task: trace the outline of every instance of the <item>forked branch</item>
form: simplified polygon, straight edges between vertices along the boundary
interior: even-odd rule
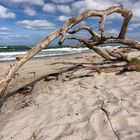
[[[56,31],[43,40],[43,41],[34,47],[29,51],[24,54],[24,55],[17,57],[17,61],[15,63],[9,70],[7,74],[0,82],[0,97],[4,97],[3,96],[7,87],[11,80],[14,76],[16,72],[20,69],[20,67],[34,56],[39,53],[42,49],[46,48],[53,40],[60,36],[61,36],[59,43],[61,46],[65,40],[68,39],[66,36],[67,33],[73,34],[81,30],[87,30],[92,36],[92,38],[83,40],[84,39],[76,38],[72,38],[70,39],[75,39],[83,43],[89,48],[93,50],[99,54],[106,59],[114,60],[115,56],[123,58],[122,57],[123,54],[116,53],[105,50],[98,49],[98,47],[95,47],[101,44],[114,43],[120,43],[128,45],[130,47],[140,49],[140,42],[135,41],[131,40],[124,39],[127,31],[128,24],[131,19],[132,15],[132,12],[129,10],[121,6],[114,6],[116,7],[111,7],[107,9],[103,10],[90,10],[74,18],[70,18],[64,25],[65,26],[61,28]],[[106,19],[106,17],[114,13],[118,13],[121,14],[124,19],[122,27],[120,32],[118,38],[105,38],[103,35],[104,31],[105,31],[104,27]],[[77,24],[85,20],[90,17],[99,17],[101,18],[100,23],[100,35],[94,31],[90,28],[86,26],[79,27],[78,29],[71,31],[70,29]]]
[[[60,36],[61,34],[61,40],[60,38],[59,44],[62,45],[65,39],[66,34],[70,28],[71,28],[75,25],[85,20],[90,17],[101,17],[100,25],[101,37],[104,30],[104,24],[107,16],[108,16],[114,13],[120,13],[124,18],[123,24],[118,38],[123,39],[125,38],[125,34],[126,34],[129,21],[130,21],[133,14],[132,15],[132,11],[128,10],[129,9],[124,8],[121,6],[114,6],[116,7],[111,7],[107,9],[103,10],[90,10],[80,15],[75,18],[70,18],[65,24],[62,30]]]

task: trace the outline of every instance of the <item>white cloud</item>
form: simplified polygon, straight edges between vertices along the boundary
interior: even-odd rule
[[[120,32],[116,29],[111,29],[106,32],[113,34],[118,34]]]
[[[112,29],[109,29],[105,31],[105,35],[110,36],[118,36],[119,32],[119,30],[111,28]]]
[[[129,34],[128,32],[126,36],[131,39],[136,39],[140,41],[140,33],[138,32],[129,32]]]
[[[5,7],[0,5],[0,18],[5,19],[11,18],[15,18],[16,17],[15,13],[11,12],[8,11],[6,7],[5,9]]]
[[[132,4],[130,7],[130,8],[133,12],[134,16],[133,14],[134,17],[133,20],[140,21],[140,2],[137,2],[137,5],[133,4],[135,5]]]
[[[86,5],[85,7],[85,2],[83,1],[76,1],[78,2],[74,2],[72,5],[72,12],[75,13],[80,14],[87,10]]]
[[[72,14],[79,14],[84,12],[85,11],[92,9],[96,9],[100,10],[101,9],[105,9],[109,7],[118,5],[123,4],[124,6],[125,7],[133,11],[134,14],[133,17],[132,21],[140,21],[139,19],[140,17],[140,1],[136,0],[132,1],[118,0],[97,0],[99,1],[91,0],[80,0],[82,1],[73,2],[72,5],[72,10],[70,10],[74,13]],[[114,14],[108,17],[110,19],[122,19],[121,15],[119,14]]]
[[[99,1],[91,0],[80,0],[82,1],[73,2],[72,5],[72,12],[77,13],[75,14],[80,14],[88,10],[96,9],[100,10],[98,9],[104,9],[109,7],[110,6],[116,5],[113,0],[105,0],[107,1],[103,0],[97,0]]]
[[[72,4],[72,8],[75,8],[76,10],[80,8],[83,8],[84,7],[84,3],[86,2],[82,1],[78,1],[73,3]]]
[[[74,0],[51,0],[55,3],[65,3],[74,2]]]
[[[17,24],[18,25],[24,28],[29,29],[38,30],[53,29],[55,28],[55,25],[53,23],[49,22],[46,20],[24,20],[22,21],[18,21]]]
[[[62,15],[60,16],[59,16],[57,20],[60,21],[64,22],[65,21],[66,21],[71,17]]]
[[[51,3],[47,3],[49,4],[45,4],[43,7],[43,11],[50,13],[52,13],[61,12],[59,13],[70,15],[71,13],[71,8],[67,5],[59,5]]]
[[[23,3],[27,3],[37,5],[43,5],[44,3],[44,1],[42,0],[6,0],[7,2],[19,4]]]
[[[28,35],[12,34],[8,34],[4,36],[0,36],[0,39],[5,40],[11,40],[9,41],[18,40],[16,41],[21,42],[22,40],[26,41],[24,40],[28,41],[26,40],[31,40],[31,37]]]
[[[12,39],[14,38],[15,39],[21,39],[19,40],[23,39],[25,40],[26,39],[30,39],[30,36],[28,35],[24,35],[16,34],[8,37]]]
[[[128,8],[128,9],[132,10],[133,14],[132,22],[133,20],[133,22],[137,21],[140,22],[139,17],[140,19],[140,1],[139,0],[135,0],[131,1],[127,0],[128,1],[124,1],[122,2],[124,7]]]
[[[61,13],[66,14],[70,14],[71,12],[71,8],[67,5],[57,5],[57,10]]]
[[[49,4],[45,4],[43,7],[43,11],[50,13],[55,13],[56,11],[56,6],[54,4],[48,3]]]
[[[10,31],[10,29],[6,27],[0,27],[0,31]]]
[[[129,26],[135,28],[136,28],[140,27],[140,23],[133,23]]]
[[[105,9],[111,6],[115,6],[118,5],[123,4],[124,6],[125,7],[132,10],[134,14],[134,16],[140,17],[140,1],[134,1],[136,2],[132,1],[118,0],[96,0],[98,1],[92,0],[80,0],[82,1],[73,2],[72,5],[72,11],[75,11],[77,14],[77,11],[81,11],[83,12],[87,10],[94,9],[99,9],[97,10],[104,9]]]
[[[36,11],[33,9],[29,7],[26,7],[24,11],[25,14],[29,16],[35,16],[36,15]]]
[[[9,35],[10,33],[10,29],[6,27],[0,27],[0,35]]]
[[[107,19],[112,20],[119,20],[124,18],[120,15],[122,14],[114,13],[110,15],[107,17]]]
[[[132,30],[136,29],[140,27],[140,22],[138,23],[133,23],[129,25],[128,30],[130,31],[134,31]]]
[[[97,0],[99,1],[91,0],[85,0],[85,7],[88,9],[104,9],[109,7],[110,6],[114,5],[113,0],[112,1],[108,0],[104,1],[105,0]]]

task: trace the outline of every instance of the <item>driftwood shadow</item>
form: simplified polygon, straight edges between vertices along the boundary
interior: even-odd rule
[[[53,63],[50,65],[58,64],[62,64],[64,65],[71,64],[72,66],[64,70],[58,71],[60,72],[52,73],[48,74],[41,77],[21,87],[14,91],[7,93],[8,94],[4,96],[0,101],[0,111],[1,109],[1,108],[6,101],[11,97],[17,94],[24,94],[26,92],[29,94],[31,94],[33,90],[36,83],[42,80],[46,81],[57,80],[58,80],[58,76],[59,76],[65,73],[70,72],[74,72],[81,69],[86,68],[82,65],[86,64],[90,64],[94,65],[99,66],[100,69],[104,69],[112,67],[112,65],[116,63],[108,61],[107,61],[99,63],[79,63],[63,62],[59,62]],[[89,69],[91,70],[87,73],[86,74],[74,77],[75,76],[69,77],[68,76],[69,80],[72,80],[78,78],[90,77],[93,76],[93,72],[94,74],[96,70],[93,68],[94,69]],[[115,64],[113,67],[123,67],[126,65],[115,66]],[[110,64],[106,66],[105,66],[102,64]]]

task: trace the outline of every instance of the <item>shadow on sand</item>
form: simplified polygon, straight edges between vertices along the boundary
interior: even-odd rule
[[[97,63],[79,63],[63,62],[59,62],[53,63],[50,65],[63,64],[65,66],[59,70],[58,72],[49,74],[47,75],[45,75],[27,84],[12,92],[6,93],[8,94],[4,96],[0,101],[0,111],[1,109],[1,108],[6,101],[11,97],[17,94],[31,94],[34,88],[34,85],[38,82],[42,80],[46,81],[57,80],[58,80],[58,76],[62,75],[66,73],[71,72],[72,74],[76,71],[80,70],[81,69],[89,69],[90,71],[84,75],[81,75],[76,77],[72,76],[72,77],[66,75],[66,77],[70,80],[78,78],[81,78],[93,76],[93,73],[97,72],[96,71],[94,67],[92,70],[92,67],[89,68],[83,65],[92,65],[96,66],[103,71],[104,71],[109,68],[118,68],[116,69],[124,68],[125,66],[125,64],[123,64],[119,65],[117,64],[121,62],[117,62],[103,61],[105,62]],[[66,64],[67,66],[68,64],[73,66],[69,67],[65,67]]]

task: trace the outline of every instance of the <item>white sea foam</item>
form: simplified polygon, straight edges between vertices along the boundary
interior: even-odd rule
[[[2,46],[4,47],[0,47],[1,48],[7,48],[7,46]]]
[[[56,48],[54,49],[50,48],[52,49],[47,49],[43,50],[38,54],[34,57],[37,58],[48,56],[58,56],[72,54],[84,52],[89,52],[91,51],[87,48]],[[15,60],[15,57],[21,55],[25,54],[27,51],[21,51],[23,52],[19,51],[21,52],[0,52],[0,61],[2,61]],[[118,47],[120,46],[112,46],[114,47],[110,46],[105,46],[102,48],[110,48],[114,49]]]
[[[16,55],[20,55],[25,53],[27,52],[2,52],[1,51],[0,56],[6,56],[11,55],[9,56]]]
[[[66,55],[76,53],[86,52],[90,50],[87,48],[58,48],[56,49],[48,49],[44,50],[34,57],[36,57],[36,58],[48,56],[55,56]],[[25,54],[27,51],[23,51],[25,52],[1,52],[0,55],[0,61],[11,60],[15,60],[15,58],[16,56]]]

